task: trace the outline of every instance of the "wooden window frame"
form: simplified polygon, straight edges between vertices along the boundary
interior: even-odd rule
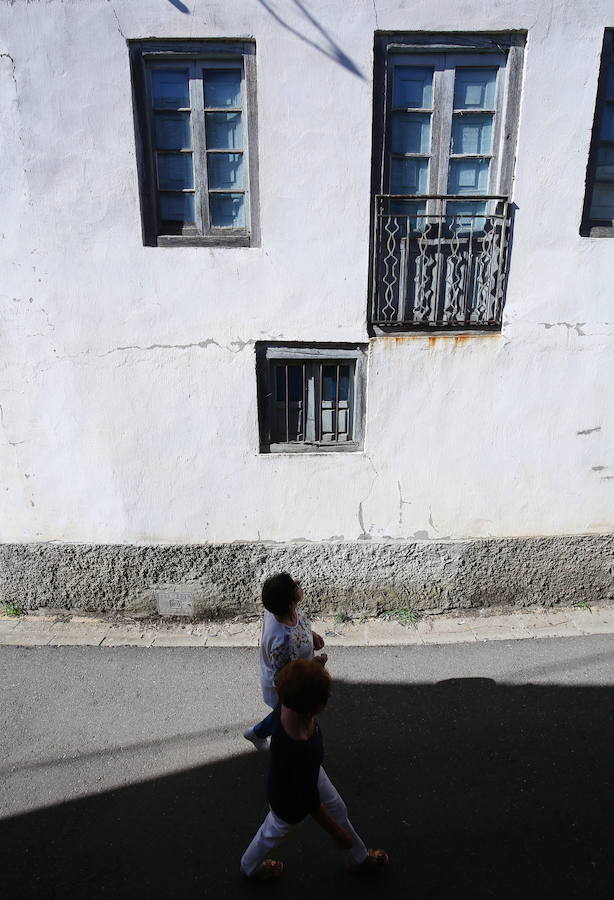
[[[260,453],[314,453],[356,452],[364,448],[364,418],[366,386],[367,345],[343,344],[262,343],[256,342],[256,355],[260,448]],[[350,390],[351,406],[350,410],[352,439],[343,442],[308,440],[292,442],[273,442],[271,438],[274,409],[274,396],[275,386],[274,373],[275,363],[305,363],[309,366],[350,363],[353,367]],[[315,406],[316,400],[316,390],[314,381],[313,394],[309,402]]]
[[[132,84],[138,178],[141,209],[143,242],[145,246],[176,247],[246,247],[260,246],[257,144],[256,50],[254,41],[233,39],[170,40],[128,40]],[[161,231],[157,207],[156,168],[152,130],[153,118],[149,84],[151,69],[182,66],[200,66],[204,63],[216,68],[226,65],[242,67],[242,105],[244,142],[245,200],[245,227],[210,227],[208,214],[207,155],[205,136],[205,107],[193,109],[191,122],[193,142],[195,197],[204,214],[196,214],[196,226],[184,226],[181,234],[168,234]],[[194,72],[190,78],[190,100],[202,93],[202,88],[195,90],[196,79]]]
[[[614,224],[606,225],[590,218],[593,191],[596,180],[597,154],[602,117],[606,94],[608,68],[614,56],[614,28],[605,28],[600,57],[599,73],[592,132],[586,173],[584,201],[580,229],[580,235],[584,237],[603,238],[614,238]]]

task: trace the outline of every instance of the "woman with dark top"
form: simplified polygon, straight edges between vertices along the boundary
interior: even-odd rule
[[[323,754],[322,733],[314,716],[324,709],[330,695],[331,679],[325,669],[316,662],[299,658],[285,666],[277,676],[277,689],[281,705],[273,713],[273,730],[270,747],[271,759],[267,788],[270,811],[241,859],[241,870],[246,876],[263,879],[277,878],[284,870],[281,862],[267,858],[267,854],[298,824],[310,815],[328,832],[344,855],[349,868],[362,870],[380,867],[389,861],[384,850],[368,850],[349,822],[346,806],[322,768]]]

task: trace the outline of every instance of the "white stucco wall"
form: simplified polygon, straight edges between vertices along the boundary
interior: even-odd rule
[[[0,233],[0,541],[173,542],[354,538],[424,538],[595,533],[614,530],[614,468],[611,377],[614,330],[614,241],[578,236],[603,29],[614,24],[610,0],[469,0],[461,5],[453,0],[304,0],[313,22],[290,0],[185,0],[186,14],[171,0],[21,0],[0,6],[0,166],[2,194]],[[379,337],[370,343],[365,453],[264,455],[258,453],[254,340],[366,341],[372,106],[373,34],[375,30],[528,30],[513,201],[518,204],[504,326],[500,335]],[[260,188],[262,247],[245,249],[161,249],[142,246],[126,37],[255,37],[257,50]],[[359,75],[339,63],[339,50],[351,60]]]

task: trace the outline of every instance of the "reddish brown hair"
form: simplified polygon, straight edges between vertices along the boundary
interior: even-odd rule
[[[321,664],[311,660],[297,659],[286,665],[278,674],[276,684],[281,704],[298,713],[313,713],[326,705],[331,692],[331,679],[328,673]]]

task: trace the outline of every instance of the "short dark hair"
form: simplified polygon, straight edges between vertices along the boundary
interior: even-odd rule
[[[282,704],[298,713],[313,713],[325,707],[331,692],[331,677],[321,664],[312,660],[298,659],[287,664],[278,674],[276,682],[277,691]]]
[[[267,578],[264,583],[262,589],[262,601],[265,608],[270,612],[277,616],[282,616],[288,613],[296,598],[296,585],[294,580],[287,572],[282,572]]]

